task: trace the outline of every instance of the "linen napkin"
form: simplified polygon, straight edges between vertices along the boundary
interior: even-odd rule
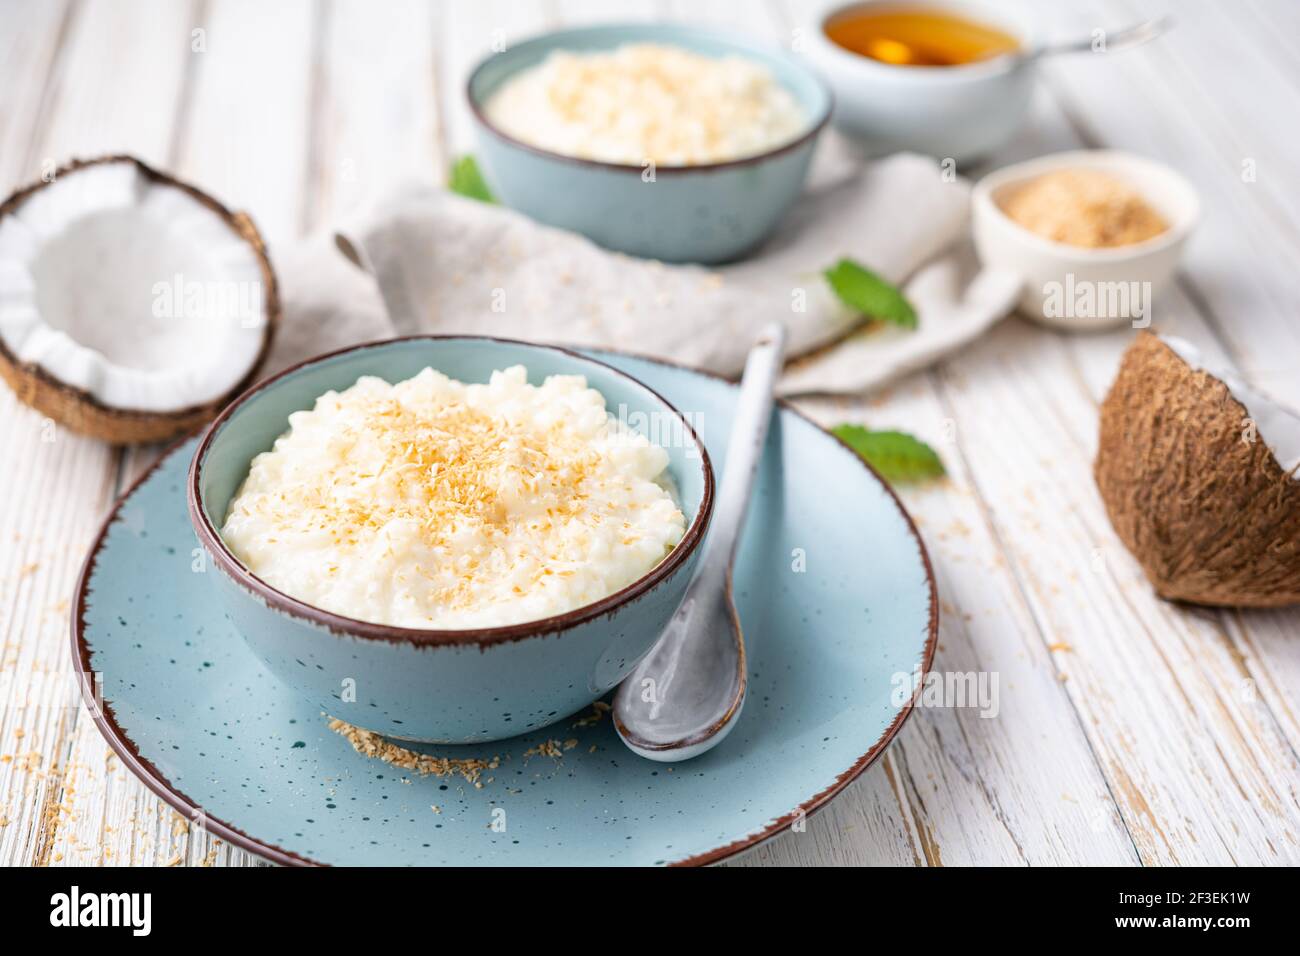
[[[276,366],[334,347],[394,334],[467,333],[639,352],[735,377],[758,330],[774,318],[786,323],[792,362],[779,386],[782,394],[859,392],[933,361],[975,337],[1013,307],[1018,282],[1007,274],[978,272],[966,237],[970,184],[944,175],[932,158],[902,154],[866,165],[822,163],[779,230],[756,254],[738,264],[716,267],[663,264],[610,252],[575,234],[542,225],[501,206],[465,199],[433,185],[409,185],[374,207],[364,219],[339,231],[338,247],[373,277],[373,285],[319,239],[293,251],[280,264],[286,317],[272,360]],[[919,314],[917,330],[871,327],[835,297],[822,273],[846,256],[902,287]]]

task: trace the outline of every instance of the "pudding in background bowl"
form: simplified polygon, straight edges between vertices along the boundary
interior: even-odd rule
[[[562,349],[474,337],[414,337],[360,346],[314,359],[268,380],[241,396],[210,426],[194,452],[187,489],[191,521],[215,568],[210,572],[236,629],[273,674],[339,720],[396,738],[445,743],[483,742],[538,729],[581,709],[619,683],[656,640],[684,594],[712,508],[713,478],[708,456],[687,420],[654,392],[607,365]],[[411,418],[393,429],[374,421],[373,414]],[[469,450],[480,457],[477,476],[462,470]],[[509,456],[511,467],[494,470],[487,458]],[[647,423],[653,443],[626,423]],[[574,578],[576,586],[544,583],[547,577]],[[423,617],[439,627],[410,627]]]
[[[577,232],[610,249],[667,262],[721,263],[742,257],[769,236],[802,189],[817,136],[830,115],[831,99],[824,83],[798,59],[776,47],[740,38],[733,32],[679,24],[649,23],[587,27],[542,35],[485,58],[468,78],[467,95],[475,123],[478,159],[490,190],[505,204],[542,223]]]
[[[553,51],[539,64],[514,74],[484,102],[484,116],[501,131],[529,145],[573,158],[635,166],[648,162],[668,168],[708,165],[747,158],[793,142],[809,128],[809,118],[794,96],[779,84],[768,67],[740,55],[707,56],[673,45],[635,42],[607,51]]]
[[[810,61],[831,87],[835,100],[833,126],[870,157],[906,150],[965,163],[986,156],[1007,142],[1022,124],[1027,113],[1035,76],[1034,61],[1013,55],[1033,45],[1028,25],[997,8],[959,2],[895,2],[891,0],[867,0],[856,3],[830,3],[804,29]]]

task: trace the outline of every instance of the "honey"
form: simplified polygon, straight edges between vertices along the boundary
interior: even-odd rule
[[[845,10],[832,16],[824,25],[824,31],[829,39],[842,48],[885,64],[901,66],[939,67],[960,66],[1015,52],[1021,46],[1015,37],[999,29],[942,8],[922,5],[868,5]]]

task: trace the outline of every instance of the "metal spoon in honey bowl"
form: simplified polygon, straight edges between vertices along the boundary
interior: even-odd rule
[[[772,415],[774,385],[781,369],[785,338],[785,328],[775,323],[762,332],[748,356],[739,391],[720,490],[699,565],[681,603],[656,645],[617,689],[613,704],[613,723],[620,737],[633,752],[654,761],[673,762],[695,757],[720,743],[735,725],[743,706],[747,682],[744,638],[732,596],[732,564]]]
[[[1099,31],[1092,36],[1071,41],[1057,42],[1031,47],[1009,56],[1021,60],[1036,60],[1056,55],[1083,52],[1115,52],[1145,44],[1165,33],[1173,24],[1169,16],[1145,21],[1114,31],[1103,33]]]

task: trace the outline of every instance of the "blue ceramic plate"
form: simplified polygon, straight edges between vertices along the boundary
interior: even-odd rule
[[[735,577],[735,596],[747,638],[751,683],[743,717],[723,745],[675,768],[639,759],[622,747],[607,718],[586,726],[563,723],[531,735],[477,747],[434,748],[452,757],[500,757],[478,789],[458,778],[421,777],[356,753],[347,740],[330,730],[318,709],[282,685],[253,656],[219,608],[186,514],[184,484],[194,440],[173,449],[116,505],[85,564],[73,622],[73,656],[80,673],[100,675],[104,705],[96,722],[124,762],[155,792],[191,818],[201,811],[210,832],[275,862],[368,865],[566,865],[706,863],[727,858],[771,836],[831,799],[879,756],[912,708],[895,700],[896,674],[922,676],[932,660],[937,634],[937,600],[928,558],[911,521],[888,487],[844,445],[787,407],[773,425]],[[656,389],[693,420],[715,462],[723,463],[736,386],[697,372],[630,356],[592,353]],[[525,755],[548,740],[559,742],[560,756]]]

